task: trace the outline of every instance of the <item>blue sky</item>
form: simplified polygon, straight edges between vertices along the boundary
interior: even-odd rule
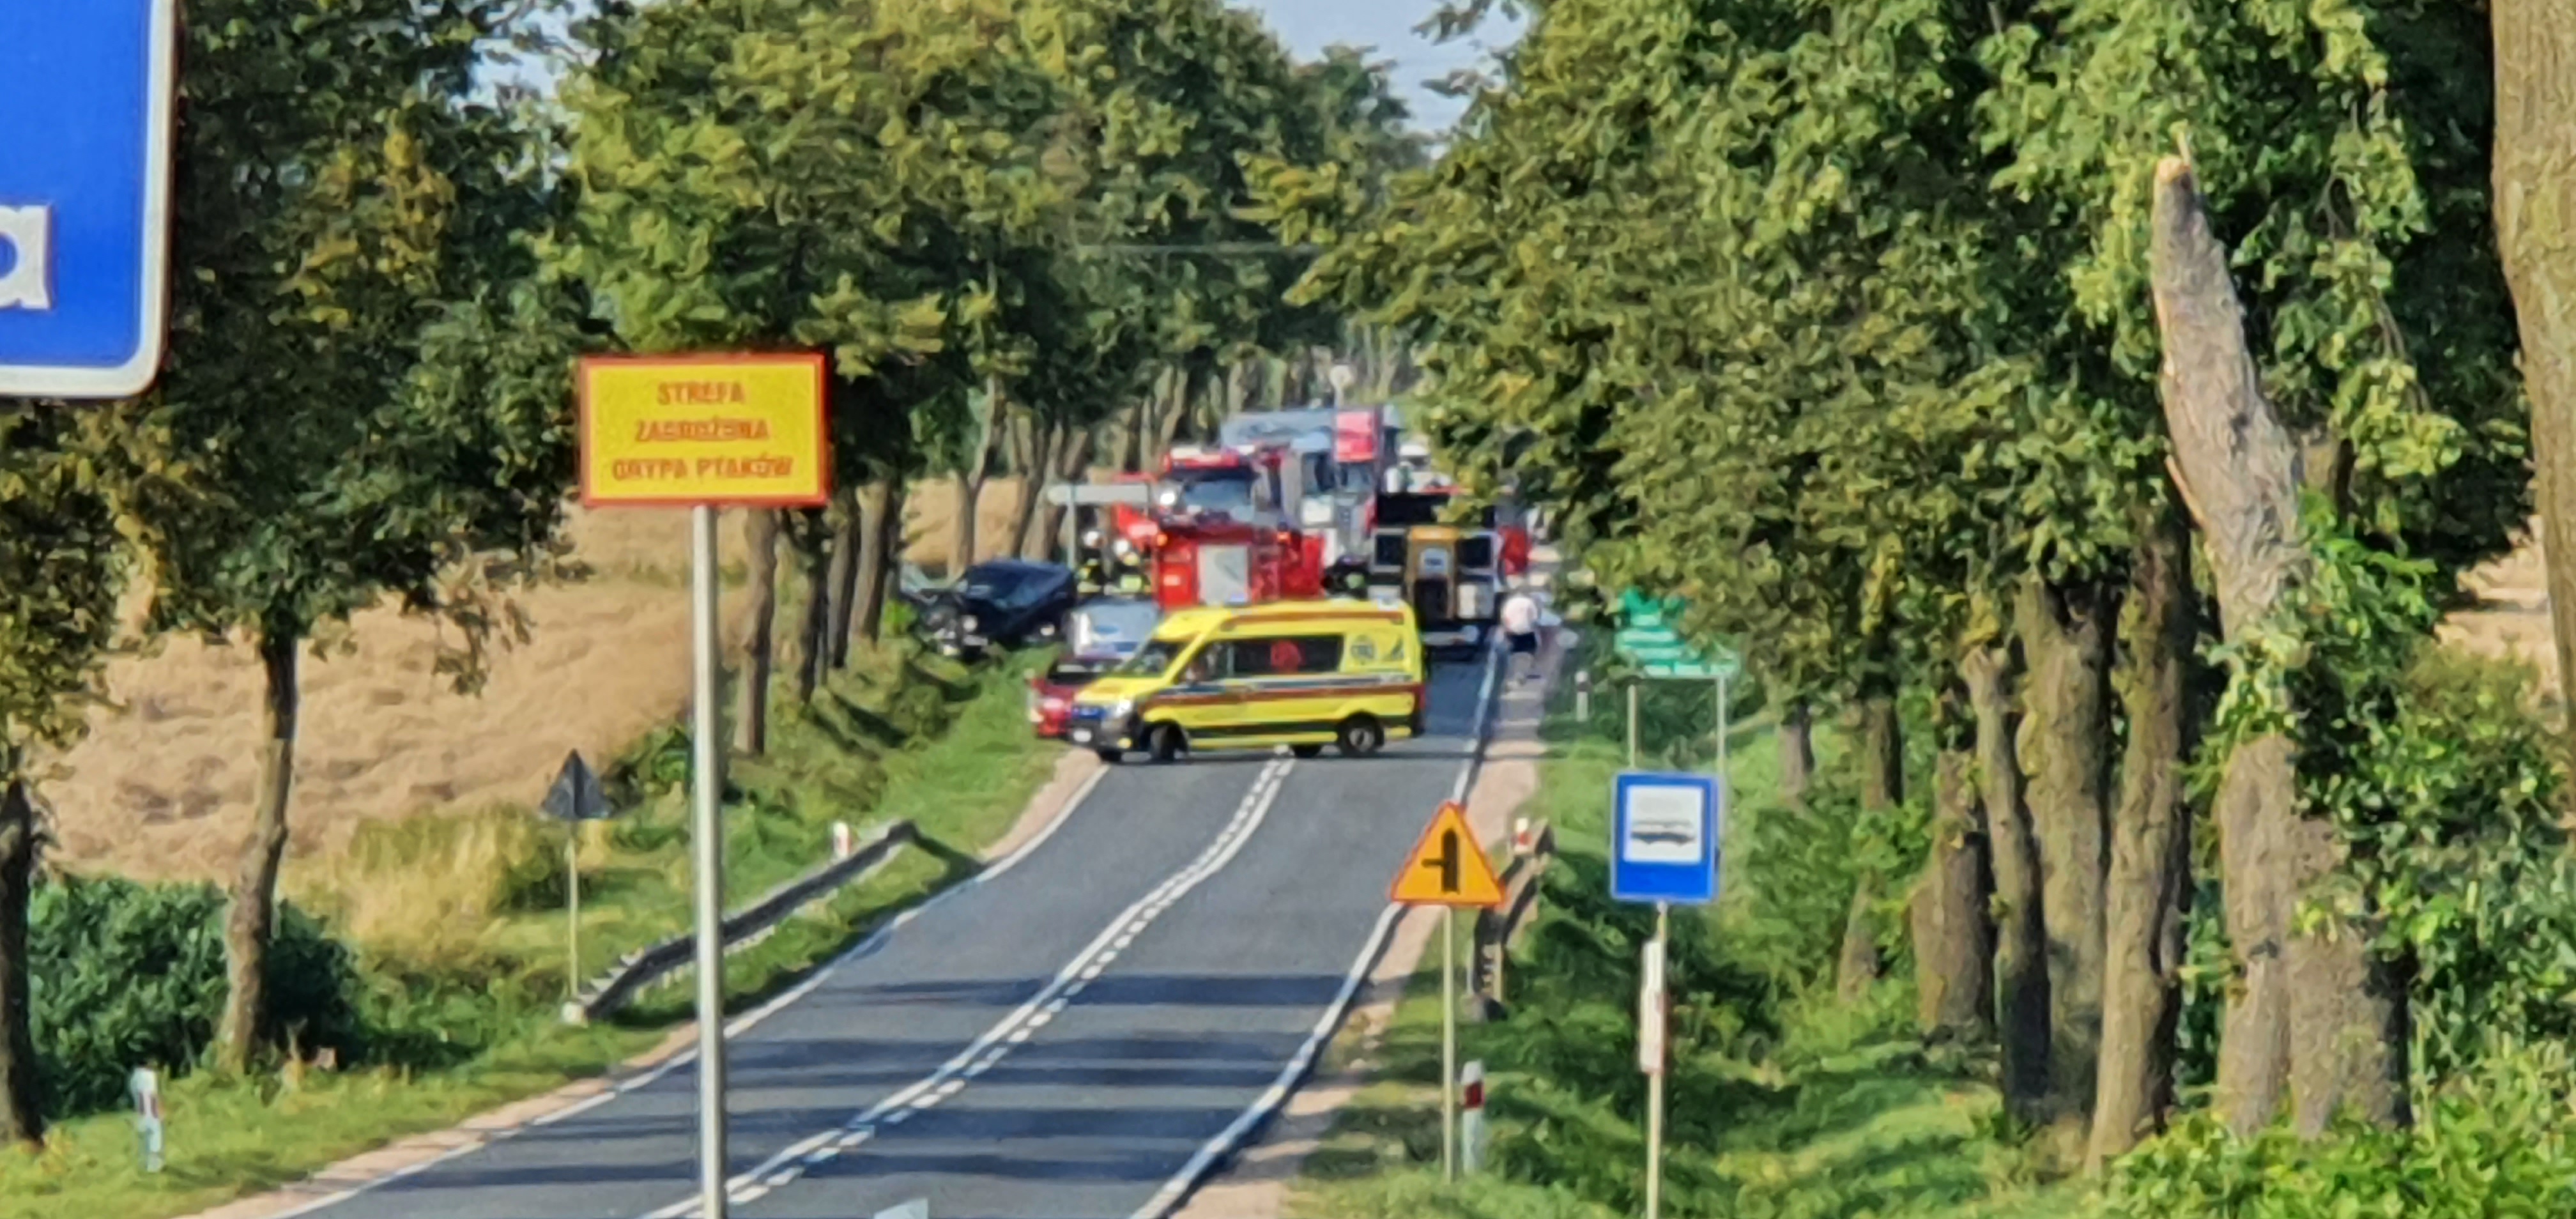
[[[1233,0],[1238,6],[1259,12],[1292,52],[1305,59],[1318,58],[1325,48],[1337,44],[1373,48],[1372,60],[1392,61],[1394,78],[1419,127],[1427,131],[1439,131],[1453,124],[1464,108],[1463,100],[1443,97],[1423,85],[1460,69],[1479,66],[1491,49],[1510,43],[1520,25],[1494,13],[1476,32],[1442,44],[1413,31],[1440,10],[1443,0]],[[498,79],[542,79],[550,72],[505,68]]]
[[[1508,43],[1519,28],[1496,13],[1472,34],[1440,44],[1412,31],[1442,8],[1441,0],[1236,0],[1239,6],[1260,12],[1279,37],[1302,58],[1316,58],[1325,48],[1338,43],[1375,48],[1374,58],[1394,61],[1396,82],[1421,127],[1432,130],[1447,128],[1462,112],[1464,101],[1443,97],[1423,87],[1421,81],[1438,79],[1458,69],[1477,66],[1486,51]]]

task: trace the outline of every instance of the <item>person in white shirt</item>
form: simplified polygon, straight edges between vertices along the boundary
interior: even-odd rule
[[[1537,676],[1541,606],[1524,585],[1514,588],[1499,610],[1500,625],[1507,642],[1511,665],[1518,680],[1526,680]],[[1524,668],[1520,659],[1523,655],[1529,657],[1528,665]]]

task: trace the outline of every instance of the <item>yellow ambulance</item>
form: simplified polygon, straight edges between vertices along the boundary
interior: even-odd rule
[[[1170,614],[1132,658],[1082,689],[1067,719],[1065,740],[1115,763],[1134,750],[1164,762],[1196,750],[1289,746],[1300,757],[1314,757],[1330,744],[1349,757],[1375,754],[1388,739],[1419,736],[1426,711],[1425,665],[1417,622],[1411,606],[1330,600],[1189,608]]]

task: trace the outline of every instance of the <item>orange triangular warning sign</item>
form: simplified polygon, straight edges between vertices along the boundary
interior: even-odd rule
[[[1505,899],[1500,882],[1468,822],[1461,805],[1445,801],[1393,882],[1390,899],[1401,904],[1476,907],[1496,906]]]

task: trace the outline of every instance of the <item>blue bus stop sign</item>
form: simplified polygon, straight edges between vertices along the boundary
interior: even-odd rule
[[[1633,903],[1707,904],[1717,899],[1722,813],[1719,786],[1712,775],[1623,772],[1614,781],[1613,899]]]
[[[163,351],[176,0],[0,0],[0,395],[112,399],[143,392],[157,376]]]

